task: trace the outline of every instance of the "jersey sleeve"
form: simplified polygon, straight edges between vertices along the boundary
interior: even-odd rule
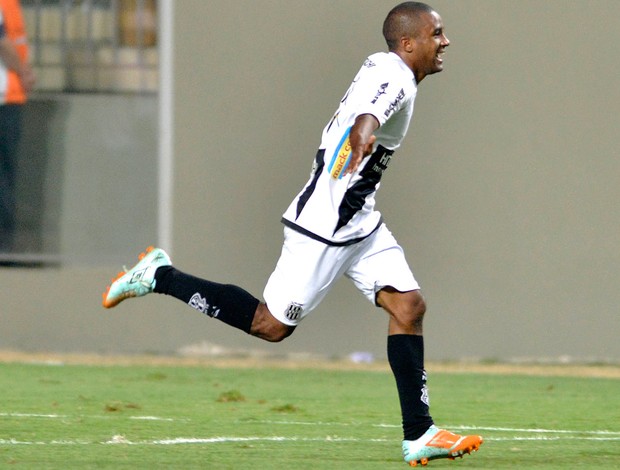
[[[380,126],[384,125],[389,118],[402,107],[406,97],[405,88],[398,72],[389,67],[377,65],[372,65],[360,78],[360,82],[354,91],[357,95],[355,100],[358,104],[356,111],[356,115],[367,114],[372,114],[378,121]],[[368,66],[364,63],[364,67]]]

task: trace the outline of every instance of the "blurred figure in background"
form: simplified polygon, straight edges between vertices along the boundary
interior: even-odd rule
[[[28,62],[28,45],[21,7],[19,0],[0,0],[0,252],[8,252],[12,250],[15,235],[16,223],[16,189],[15,184],[17,164],[17,152],[21,136],[22,118],[22,107],[26,102],[28,93],[32,90],[35,82],[35,77],[32,69]]]

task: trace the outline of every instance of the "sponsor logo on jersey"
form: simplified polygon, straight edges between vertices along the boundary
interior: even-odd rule
[[[389,117],[394,111],[400,102],[404,98],[405,94],[403,89],[401,89],[394,101],[392,101],[384,113],[385,117]]]
[[[348,165],[351,154],[351,146],[349,137],[350,129],[349,128],[338,145],[334,153],[330,164],[328,170],[332,178],[337,180],[342,178]]]
[[[368,58],[367,58],[364,63],[363,66],[369,68],[376,66],[376,65],[373,61]]]
[[[303,312],[303,305],[298,303],[292,302],[287,308],[285,314],[286,318],[290,320],[298,320],[302,314]]]
[[[385,170],[386,170],[392,157],[392,153],[388,153],[387,151],[381,155],[378,161],[372,163],[372,171],[373,171],[381,175],[382,175]]]
[[[380,86],[376,94],[371,102],[371,104],[375,104],[377,102],[381,95],[386,94],[386,90],[389,84],[389,82],[386,82]]]

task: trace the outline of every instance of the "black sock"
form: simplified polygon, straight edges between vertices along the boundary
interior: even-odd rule
[[[198,278],[182,272],[171,266],[162,266],[156,270],[154,292],[170,295],[186,303],[191,307],[207,315],[248,333],[249,333],[259,300],[241,288],[233,285],[225,285]]]
[[[424,369],[424,345],[422,336],[400,334],[388,336],[387,348],[388,352],[388,359],[396,381],[400,401],[402,416],[402,422],[405,440],[414,440],[422,436],[433,423],[429,410],[428,392],[426,385],[426,373]]]

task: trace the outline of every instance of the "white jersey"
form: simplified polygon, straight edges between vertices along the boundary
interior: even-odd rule
[[[375,194],[380,185],[380,180],[394,152],[400,145],[407,131],[412,116],[417,88],[413,73],[397,54],[380,52],[368,57],[342,99],[338,109],[323,131],[321,143],[314,162],[310,179],[285,212],[283,216],[283,223],[291,228],[330,245],[348,245],[360,241],[375,231],[381,223],[381,215],[375,208]],[[363,114],[372,114],[381,125],[375,132],[376,139],[372,154],[364,158],[354,174],[345,175],[351,152],[349,134],[356,118]]]

